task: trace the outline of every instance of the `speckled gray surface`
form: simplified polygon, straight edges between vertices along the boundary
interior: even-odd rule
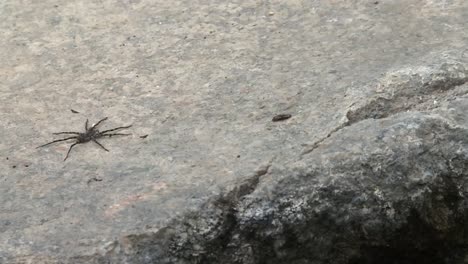
[[[465,82],[468,35],[467,29],[468,3],[462,0],[444,1],[415,0],[409,1],[171,1],[21,1],[7,0],[0,3],[0,28],[3,36],[0,42],[0,171],[0,258],[19,262],[34,259],[49,263],[69,257],[105,254],[114,243],[129,235],[157,232],[171,221],[199,208],[209,199],[232,188],[270,164],[291,164],[314,150],[319,142],[345,125],[375,116],[368,115],[369,102],[380,96],[392,98],[400,83],[414,82],[431,83],[440,78],[451,87]],[[35,147],[51,140],[54,131],[82,130],[87,117],[93,123],[105,116],[110,117],[103,127],[131,124],[133,136],[101,140],[111,151],[106,152],[91,143],[76,146],[67,162],[62,162],[69,144],[59,144],[39,149]],[[433,93],[421,93],[417,90],[412,95],[420,95],[427,104],[419,110],[434,108]],[[280,122],[271,122],[272,116],[288,112],[293,118]],[[394,112],[410,109],[393,101],[388,107]],[[406,100],[408,93],[400,92],[397,98]]]

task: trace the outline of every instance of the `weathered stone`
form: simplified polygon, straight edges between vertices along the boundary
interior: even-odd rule
[[[468,2],[464,1],[287,1],[268,2],[246,1],[227,3],[204,1],[93,1],[6,1],[0,4],[2,38],[0,42],[0,136],[0,263],[375,263],[377,258],[393,263],[464,263],[467,250],[466,224],[467,124],[468,57],[466,51]],[[90,143],[76,146],[67,162],[61,162],[69,146],[61,143],[44,149],[34,149],[51,139],[51,132],[81,130],[86,117],[94,122],[109,115],[109,126],[133,124],[134,137],[114,138],[101,142],[111,150],[108,154]],[[291,114],[291,119],[271,122],[277,114]]]
[[[231,192],[208,203],[197,212],[172,223],[165,229],[155,233],[127,237],[125,243],[128,251],[114,250],[110,256],[120,261],[124,259],[131,263],[191,263],[376,263],[385,259],[386,263],[463,263],[467,253],[468,237],[465,231],[468,219],[468,121],[468,96],[443,103],[440,108],[427,113],[415,112],[399,113],[387,118],[366,120],[342,129],[322,143],[318,148],[295,163],[269,167],[266,174],[258,174]]]

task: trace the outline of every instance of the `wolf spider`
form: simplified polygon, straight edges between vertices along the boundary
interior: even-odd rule
[[[55,135],[68,134],[72,134],[76,136],[74,136],[65,138],[52,141],[43,145],[36,147],[38,148],[46,146],[53,143],[74,139],[75,139],[75,143],[72,144],[69,149],[64,160],[65,161],[68,157],[72,148],[76,145],[86,143],[92,141],[106,151],[110,151],[105,148],[102,144],[97,141],[98,138],[105,137],[110,137],[120,135],[130,135],[132,134],[116,133],[108,133],[116,130],[130,128],[132,125],[118,127],[111,129],[100,131],[96,128],[99,124],[108,119],[107,116],[99,121],[95,124],[88,128],[88,119],[86,120],[85,125],[85,132],[82,133],[78,132],[62,132],[52,133]]]

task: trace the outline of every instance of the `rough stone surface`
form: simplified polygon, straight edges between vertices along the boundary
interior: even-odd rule
[[[468,30],[468,2],[416,0],[406,1],[162,1],[139,0],[69,1],[5,1],[0,4],[2,38],[0,42],[0,156],[0,263],[372,263],[383,259],[389,263],[463,263],[468,257],[467,217],[468,129]],[[42,149],[34,148],[52,139],[52,132],[82,130],[85,119],[95,122],[106,115],[110,120],[103,127],[131,124],[133,136],[102,140],[109,153],[90,143],[76,146],[66,163],[62,161],[69,144],[58,144]],[[292,114],[288,120],[271,122],[277,114]]]

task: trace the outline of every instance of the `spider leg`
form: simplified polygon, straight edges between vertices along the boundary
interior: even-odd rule
[[[92,141],[94,142],[106,151],[109,152],[109,150],[105,148],[102,144],[97,141],[98,140],[93,139]]]
[[[88,119],[86,119],[85,126],[85,131],[89,130],[88,129]]]
[[[81,133],[77,132],[56,132],[58,133],[53,133],[54,135],[67,134],[74,134],[78,135]]]
[[[79,144],[77,141],[76,143],[72,144],[69,149],[64,160],[65,161],[68,157],[71,150],[75,145]]]
[[[91,129],[93,129],[99,125],[100,123],[108,119],[108,117],[106,117],[102,119],[92,126]]]
[[[104,134],[101,133],[102,138],[103,137],[106,136],[110,137],[120,135],[124,136],[127,135],[131,135],[133,134],[118,133]]]
[[[62,139],[55,140],[51,142],[47,143],[37,147],[38,148],[46,146],[50,144],[62,141],[64,141],[72,139],[76,139],[77,138],[75,135],[74,137],[70,137]]]
[[[130,125],[126,126],[118,127],[111,129],[106,130],[99,132],[102,134],[108,132],[114,131],[120,129],[124,129],[129,128],[133,125]]]

